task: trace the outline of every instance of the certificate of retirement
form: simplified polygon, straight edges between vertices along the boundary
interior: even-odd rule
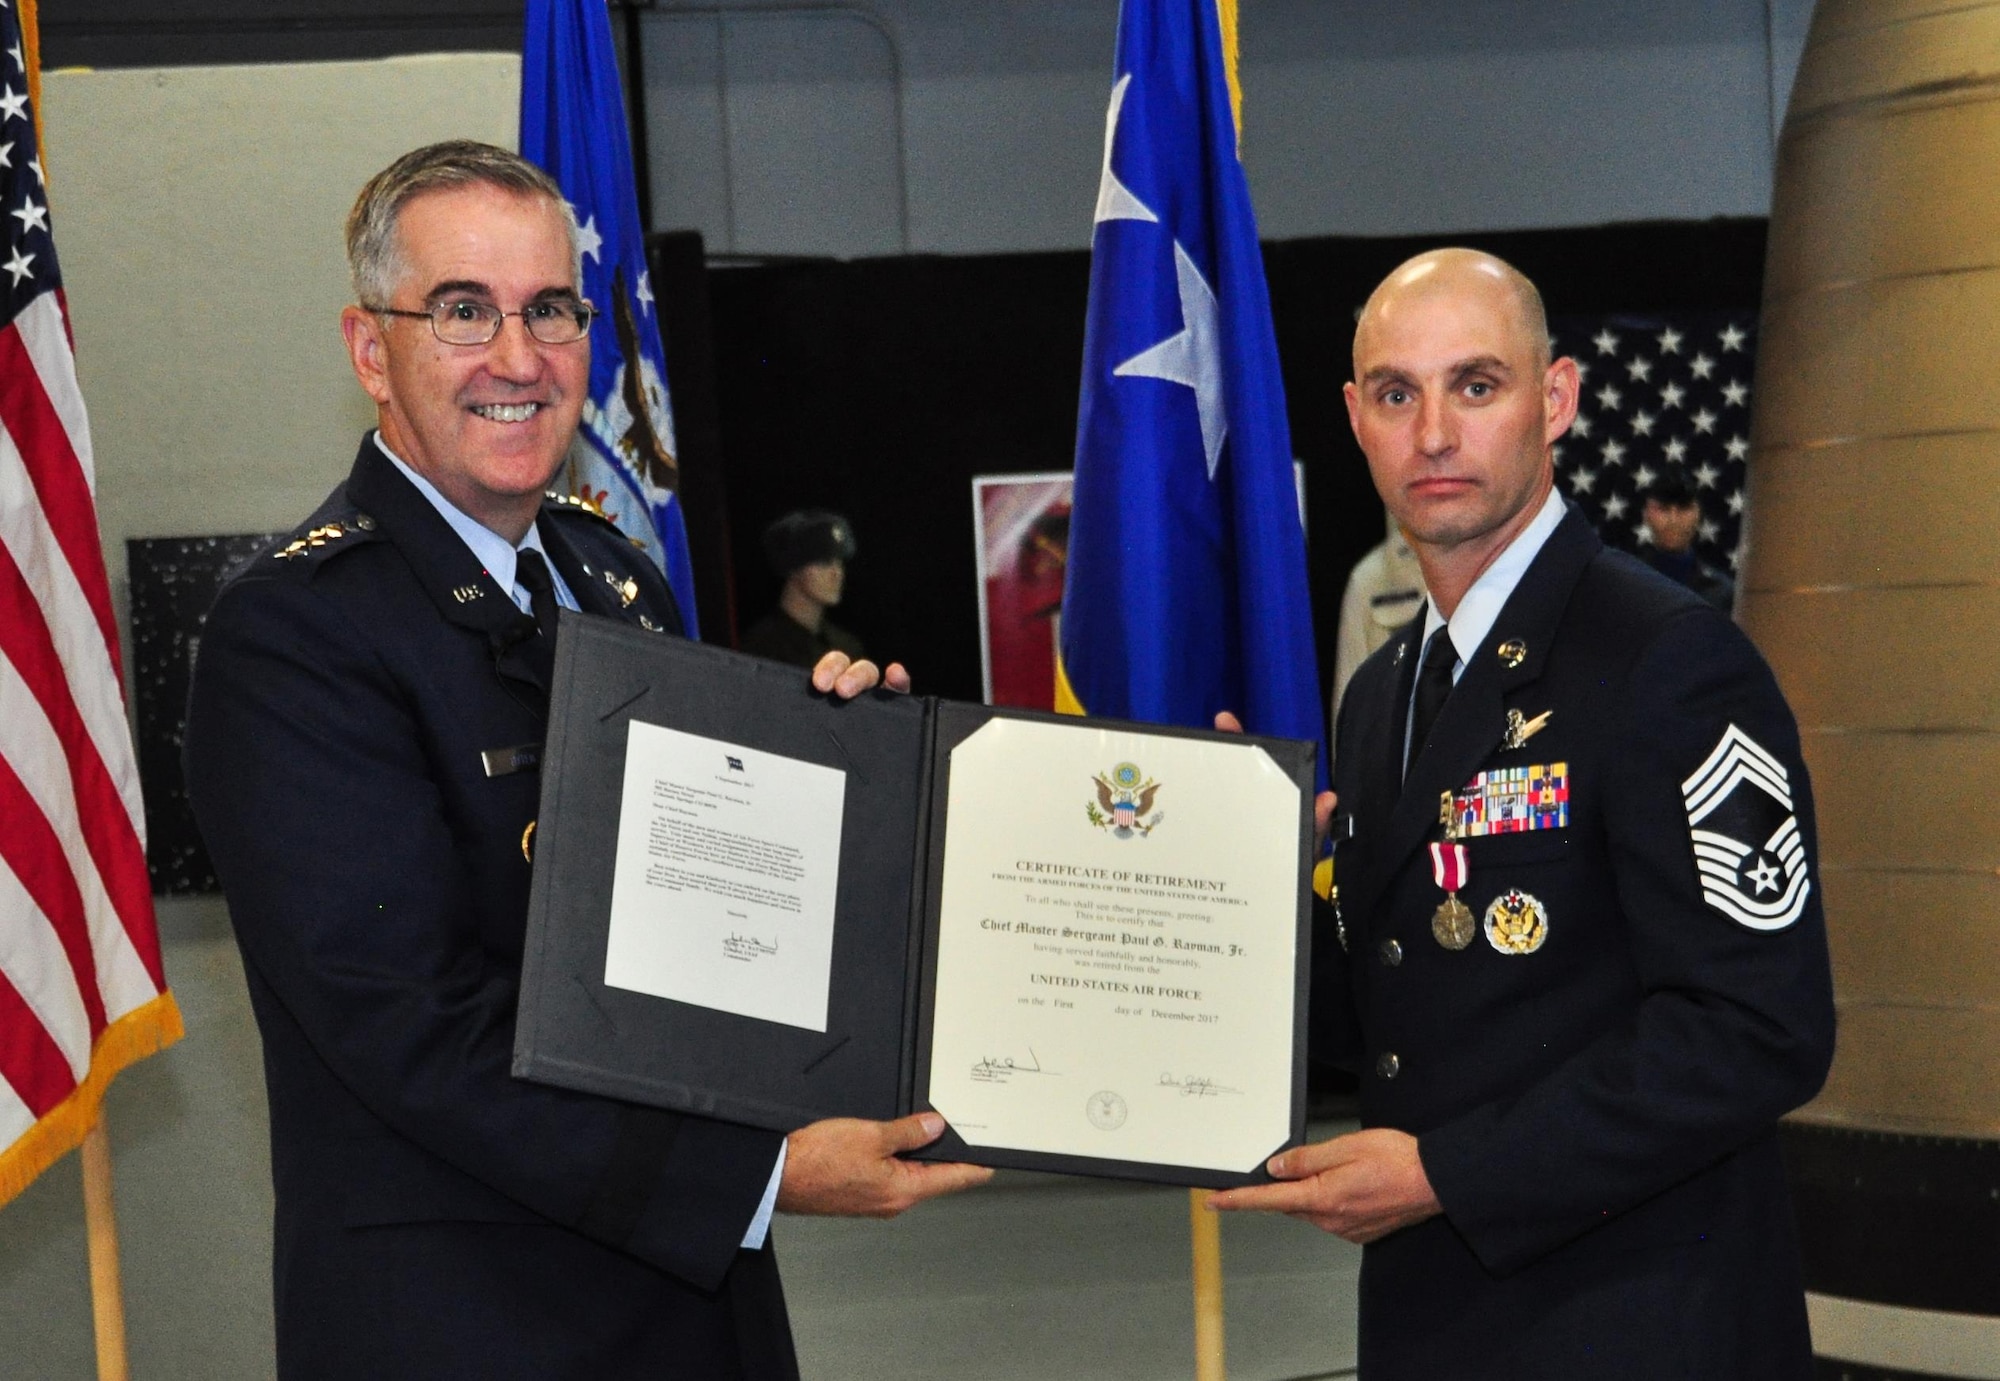
[[[1017,719],[993,719],[951,752],[928,1099],[971,1145],[1248,1173],[1286,1141],[1290,1127],[1299,875],[1300,787],[1256,745]]]

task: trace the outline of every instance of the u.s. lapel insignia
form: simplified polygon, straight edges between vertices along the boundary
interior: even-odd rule
[[[1504,955],[1525,955],[1534,953],[1544,945],[1548,931],[1547,915],[1541,903],[1534,897],[1517,889],[1511,889],[1495,899],[1486,910],[1484,920],[1485,935],[1494,949]]]
[[[1397,644],[1393,660],[1394,665],[1400,666],[1405,659],[1409,644],[1406,639]]]
[[[1519,667],[1526,659],[1528,652],[1527,644],[1522,639],[1514,638],[1506,641],[1499,645],[1497,653],[1504,666],[1510,670]]]
[[[1517,709],[1508,709],[1502,745],[1503,751],[1521,749],[1525,743],[1545,726],[1552,716],[1552,710],[1543,712],[1530,721]]]
[[[451,591],[453,598],[461,604],[468,603],[483,597],[484,592],[480,585],[475,583],[454,587]]]
[[[639,622],[642,628],[649,632],[660,633],[665,631],[663,626],[655,622],[642,613],[639,617]]]

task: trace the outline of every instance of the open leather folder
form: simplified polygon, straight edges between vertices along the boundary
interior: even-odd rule
[[[1264,1158],[1303,1137],[1314,749],[1302,742],[1042,714],[877,691],[846,703],[814,693],[799,670],[566,612],[561,621],[542,774],[514,1066],[521,1077],[781,1131],[835,1115],[885,1119],[936,1107],[951,1129],[922,1155],[1001,1166],[1214,1186],[1261,1181]]]

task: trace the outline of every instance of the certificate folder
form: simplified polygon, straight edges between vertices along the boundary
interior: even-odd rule
[[[1048,1150],[1034,1134],[982,1142],[981,1123],[940,1106],[952,1128],[923,1156],[1011,1167],[1217,1187],[1263,1181],[1262,1158],[1303,1138],[1311,905],[1305,882],[1312,839],[1313,747],[1303,742],[1070,718],[877,691],[847,702],[816,694],[798,669],[566,612],[561,619],[546,738],[513,1070],[523,1078],[785,1132],[831,1115],[889,1119],[933,1107],[934,1053],[972,1049],[985,1070],[954,1060],[948,1073],[981,1078],[972,1098],[1034,1098],[1103,1130],[1056,1132]],[[840,774],[838,846],[822,1030],[637,990],[607,981],[621,825],[627,802],[627,751],[652,726]],[[978,1045],[999,999],[1036,1007],[1021,1019],[1066,1023],[1083,995],[1111,1012],[1105,992],[1173,995],[1118,1000],[1130,1030],[1109,1029],[1150,1061],[1149,1030],[1170,1041],[1212,1017],[1193,1000],[1200,964],[1224,970],[1227,944],[1127,929],[1169,926],[1177,887],[1226,889],[1231,884],[1176,876],[1204,803],[1201,783],[1176,777],[1151,793],[1176,804],[1158,809],[1133,763],[1097,763],[1088,754],[1097,742],[1150,744],[1160,751],[1254,753],[1283,810],[1262,832],[1279,852],[1263,877],[1282,904],[1265,906],[1258,1001],[1236,1005],[1287,1014],[1245,1060],[1216,1070],[1176,1067],[1121,1082],[1084,1069],[1040,1069],[1032,1038]],[[986,819],[1059,820],[1103,852],[1115,836],[1144,888],[1038,875],[995,883],[1038,904],[1049,922],[1000,937],[992,953],[1035,969],[1033,996],[973,998],[985,954],[946,933],[947,834],[968,858],[976,848],[1020,853]],[[980,739],[1010,763],[1054,732],[1075,736],[1074,766],[1027,784],[1050,795],[1048,806],[987,795],[952,826],[953,753],[998,721],[1013,740]],[[1193,1114],[1227,1131],[1230,1110],[1257,1102],[1266,1112],[1255,1146],[1185,1159],[1120,1153],[1145,1117]],[[1060,873],[1067,865],[1022,859],[1015,867]],[[953,978],[940,988],[940,956]]]

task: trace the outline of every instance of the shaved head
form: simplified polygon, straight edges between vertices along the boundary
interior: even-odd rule
[[[1356,321],[1352,380],[1343,387],[1351,424],[1386,507],[1416,551],[1431,595],[1447,617],[1472,581],[1544,507],[1553,483],[1553,444],[1574,419],[1579,376],[1574,360],[1552,358],[1543,303],[1533,284],[1514,267],[1490,255],[1461,247],[1427,251],[1399,266],[1376,288]]]
[[[1528,351],[1526,357],[1535,369],[1546,369],[1551,358],[1546,314],[1540,293],[1527,277],[1499,257],[1467,248],[1449,247],[1424,252],[1402,263],[1379,284],[1365,304],[1357,322],[1354,345],[1355,379],[1360,381],[1368,335],[1421,300],[1445,296],[1487,300],[1500,314],[1510,335]]]

